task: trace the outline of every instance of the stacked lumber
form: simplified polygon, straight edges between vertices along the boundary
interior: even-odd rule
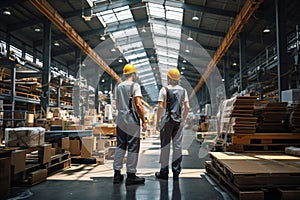
[[[221,113],[220,114],[220,119],[221,125],[220,130],[222,134],[225,134],[226,132],[230,134],[243,133],[255,133],[256,131],[256,123],[257,119],[254,115],[254,107],[257,97],[255,96],[238,96],[230,99],[225,100],[220,108]]]
[[[290,123],[291,131],[294,132],[300,132],[300,104],[295,104],[293,105],[292,106],[292,111],[290,117]]]
[[[255,111],[258,115],[259,121],[257,129],[257,132],[273,132],[271,133],[277,132],[275,133],[282,132],[288,132],[288,114],[287,107],[288,103],[286,102],[267,102],[267,103],[260,107],[261,110]]]
[[[254,107],[257,97],[255,96],[238,96],[235,101],[233,105],[233,108],[230,116],[231,118],[231,123],[233,130],[235,134],[245,133],[249,134],[250,133],[255,133],[256,131],[256,127],[257,119],[254,115]]]

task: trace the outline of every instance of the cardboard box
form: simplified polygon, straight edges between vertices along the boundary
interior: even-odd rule
[[[0,158],[0,193],[0,199],[5,199],[9,196],[10,192],[11,172],[11,158],[9,157],[5,157],[7,158]]]
[[[51,121],[51,126],[61,126],[62,128],[62,130],[64,130],[66,123],[65,125],[65,120],[61,119],[56,119]]]
[[[80,155],[80,140],[76,139],[72,140],[70,140],[70,151],[71,155]]]
[[[201,125],[201,131],[208,131],[209,127],[209,123],[207,122],[202,122]]]
[[[65,137],[61,139],[61,149],[65,150],[69,150],[70,148],[70,141],[69,137]]]
[[[114,124],[102,124],[100,125],[94,126],[93,129],[93,133],[96,135],[105,135],[116,136],[116,125]]]
[[[11,163],[14,174],[20,173],[21,172],[25,170],[26,160],[26,154],[25,150],[14,150],[16,151],[12,151],[11,158]]]
[[[39,162],[45,164],[45,163],[49,163],[51,160],[51,152],[52,144],[46,144],[39,146],[43,149],[39,150]]]
[[[54,117],[60,117],[60,108],[52,108],[53,116]]]
[[[93,151],[95,148],[95,138],[92,136],[88,137],[82,137],[81,153],[81,157],[87,158],[91,158],[92,156]]]
[[[72,124],[69,126],[69,130],[84,130],[84,126],[82,125],[76,124]]]
[[[41,182],[46,180],[48,173],[47,169],[41,169],[30,173],[29,177],[29,181],[30,185],[34,185]]]
[[[36,122],[36,126],[39,127],[45,127],[45,126],[47,123],[47,119],[45,118],[41,119],[37,119]]]
[[[26,119],[26,123],[33,124],[34,122],[34,114],[27,114]]]
[[[55,148],[51,148],[51,156],[57,155],[56,154],[56,149]]]

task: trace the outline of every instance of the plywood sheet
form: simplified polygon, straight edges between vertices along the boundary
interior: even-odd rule
[[[225,152],[210,152],[211,156],[228,169],[232,173],[235,175],[242,174],[246,175],[253,174],[257,175],[262,174],[282,174],[286,173],[291,174],[300,174],[300,157],[293,156],[282,154],[252,154],[242,153],[244,154]]]

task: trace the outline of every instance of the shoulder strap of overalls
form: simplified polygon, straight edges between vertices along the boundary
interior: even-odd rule
[[[167,96],[166,101],[166,110],[169,111],[170,109],[170,103],[169,90],[167,87],[164,87],[166,91],[166,98]]]
[[[130,88],[130,92],[129,103],[129,109],[133,108],[132,107],[133,91],[133,89],[134,83],[132,83]]]

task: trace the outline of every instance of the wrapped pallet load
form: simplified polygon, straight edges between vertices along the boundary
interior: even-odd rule
[[[18,128],[6,128],[5,131],[5,145],[8,147],[34,147],[45,144],[44,143],[45,133],[45,129],[41,127],[22,127]]]

